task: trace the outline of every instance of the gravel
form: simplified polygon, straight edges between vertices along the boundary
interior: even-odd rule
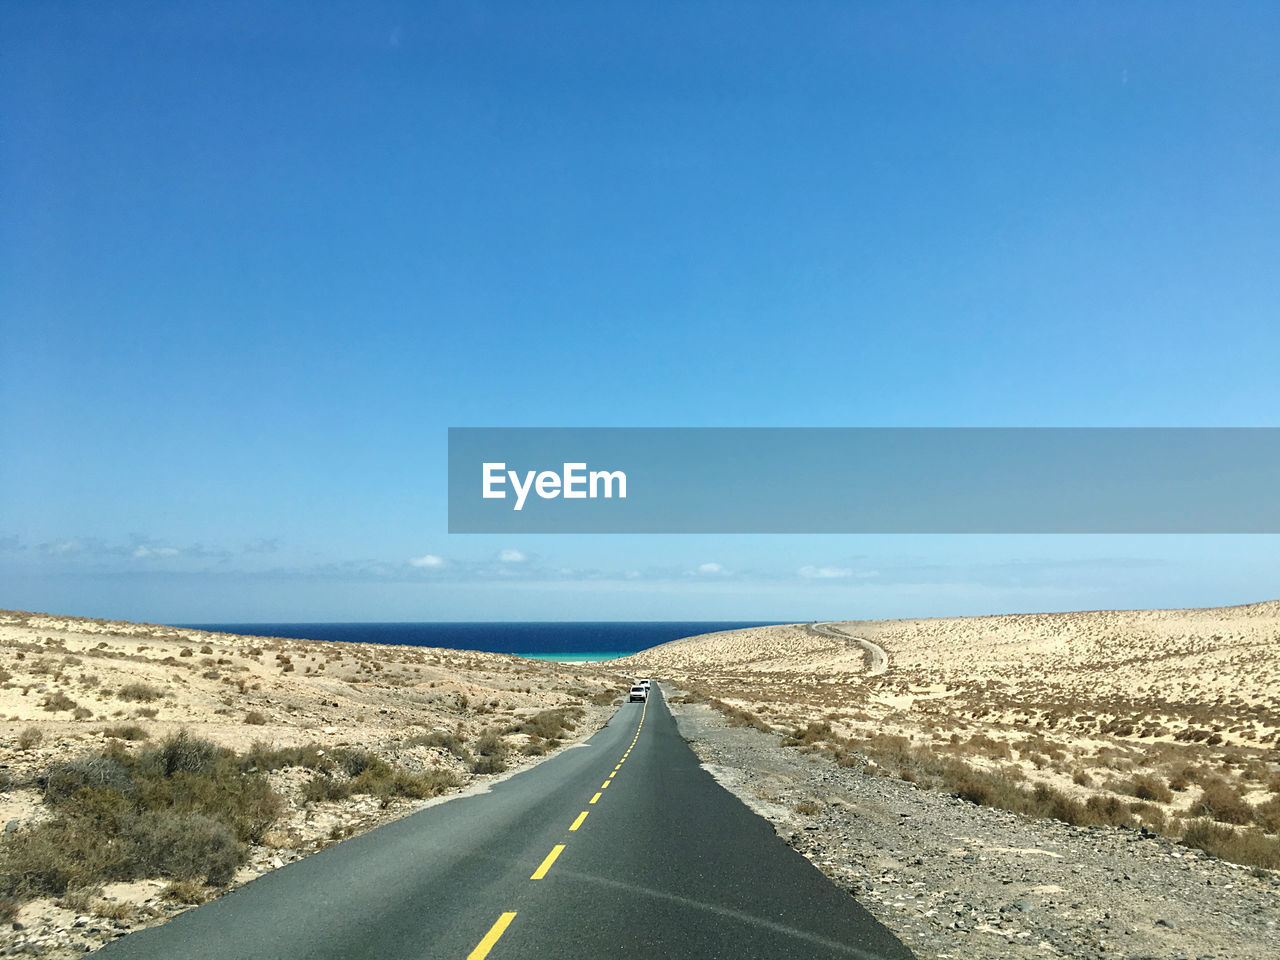
[[[780,737],[728,724],[721,714],[704,705],[671,704],[681,733],[715,778],[773,824],[778,833],[924,958],[992,959],[1052,957],[1169,960],[1276,960],[1280,953],[1280,874],[1225,863],[1159,836],[1134,829],[1071,826],[982,807],[890,777],[869,775],[780,746]],[[820,804],[820,813],[803,816],[794,807],[804,801]]]

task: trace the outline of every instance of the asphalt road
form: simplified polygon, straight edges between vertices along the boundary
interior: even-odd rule
[[[714,781],[678,734],[672,717],[656,687],[647,704],[625,704],[607,726],[587,741],[480,793],[434,806],[286,866],[161,926],[134,933],[102,948],[100,957],[142,960],[284,960],[447,958],[451,960],[600,958],[909,958],[913,956],[894,936],[774,834],[773,828]]]

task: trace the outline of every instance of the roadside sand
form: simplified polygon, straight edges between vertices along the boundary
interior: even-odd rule
[[[284,747],[314,744],[326,751],[349,748],[372,751],[400,770],[445,770],[461,783],[452,794],[493,775],[474,773],[468,761],[448,748],[409,743],[413,737],[438,732],[467,749],[487,732],[499,734],[508,768],[531,763],[560,745],[587,737],[613,713],[612,703],[626,688],[611,670],[471,651],[242,636],[151,625],[0,611],[0,823],[10,835],[52,817],[35,780],[50,765],[99,751],[113,741],[136,753],[180,731],[242,753],[256,743]],[[22,929],[0,930],[0,947],[20,945],[43,957],[72,956],[125,931],[163,920],[185,905],[163,899],[163,879],[106,885],[89,897],[35,900],[21,905],[15,918]],[[438,801],[356,797],[303,803],[300,789],[314,774],[300,767],[270,771],[271,787],[286,801],[284,813],[236,875],[234,886],[344,837]],[[577,707],[583,710],[571,730],[550,741],[509,730],[542,710]],[[111,736],[133,728],[130,741]]]
[[[614,662],[622,669],[641,670],[746,713],[751,723],[785,732],[816,725],[803,749],[828,747],[893,774],[912,776],[913,752],[963,760],[978,769],[1027,784],[1044,783],[1082,802],[1097,795],[1148,802],[1151,827],[1178,830],[1165,817],[1186,817],[1199,798],[1198,788],[1218,779],[1247,804],[1266,804],[1280,788],[1280,600],[1234,607],[1190,610],[1104,611],[758,627],[687,638]],[[888,652],[888,668],[880,675],[869,674],[869,655],[856,641],[870,641]],[[1154,797],[1146,796],[1139,781],[1145,774],[1158,779]]]

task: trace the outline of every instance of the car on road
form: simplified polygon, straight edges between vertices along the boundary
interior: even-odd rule
[[[643,678],[637,681],[639,685],[644,687],[647,690],[651,687],[651,680],[648,678]]]
[[[647,699],[648,689],[641,685],[635,685],[630,688],[629,698],[629,702],[642,702]]]

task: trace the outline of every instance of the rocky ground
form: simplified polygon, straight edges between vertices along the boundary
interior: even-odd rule
[[[989,960],[1041,957],[1171,960],[1258,960],[1277,957],[1280,933],[1280,873],[1228,864],[1144,830],[1107,827],[1075,827],[1053,820],[1036,820],[976,805],[887,776],[874,775],[781,745],[780,736],[730,724],[721,713],[702,704],[671,704],[681,732],[718,780],[774,825],[782,837],[852,895],[924,959]],[[666,687],[669,703],[679,691]]]

